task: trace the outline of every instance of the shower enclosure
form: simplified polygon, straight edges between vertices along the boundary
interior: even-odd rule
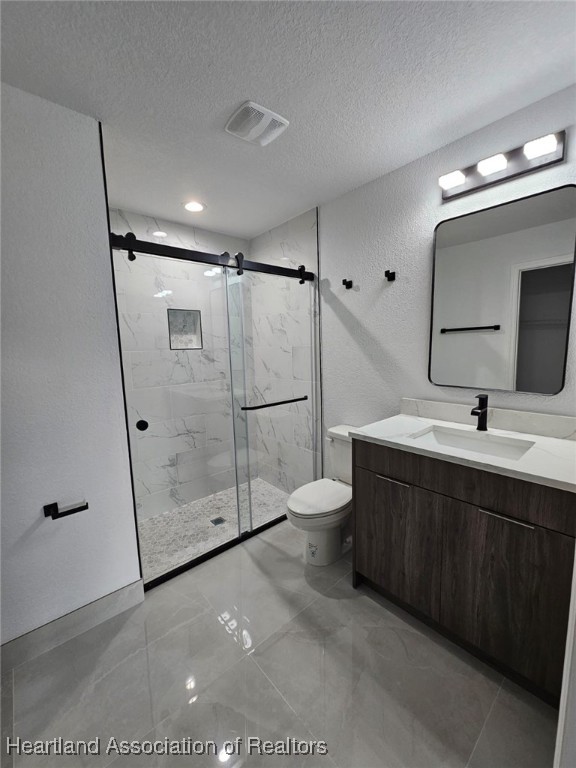
[[[111,237],[136,509],[144,583],[150,585],[284,517],[288,495],[297,487],[320,476],[317,434],[319,389],[316,372],[316,291],[312,273],[242,260],[243,256],[215,255],[136,240],[132,234]]]

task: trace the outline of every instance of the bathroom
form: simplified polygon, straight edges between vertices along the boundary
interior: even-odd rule
[[[576,600],[573,585],[576,395],[572,302],[576,167],[576,7],[573,3],[359,2],[48,2],[2,2],[2,639],[2,766],[230,765],[437,768],[572,768],[576,762]],[[562,322],[546,317],[547,337],[533,336],[521,347],[522,292],[526,274],[549,270],[565,282],[551,303]],[[275,134],[266,146],[235,135],[246,101],[275,114]],[[187,739],[196,742],[195,755],[117,753],[113,739],[144,744]],[[475,545],[501,532],[482,562],[492,576],[473,585]],[[501,278],[497,244],[517,236],[520,256]],[[517,339],[495,299],[520,308]],[[77,754],[63,755],[45,743],[60,738],[77,744]],[[277,744],[270,752],[248,751],[251,737]],[[483,630],[464,627],[473,602]],[[541,154],[527,146],[542,137],[554,143]],[[504,572],[515,545],[517,575]]]

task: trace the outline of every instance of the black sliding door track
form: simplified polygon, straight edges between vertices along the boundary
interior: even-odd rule
[[[214,266],[226,267],[298,279],[302,281],[315,281],[314,273],[306,271],[246,260],[239,253],[240,259],[225,252],[219,255],[186,249],[152,242],[137,240],[133,234],[129,232],[126,236],[110,233],[110,244],[112,249],[166,257],[208,264]]]
[[[144,583],[143,585],[144,593],[197,566],[251,538],[279,524],[287,519],[286,513],[277,518],[261,525],[251,531],[245,532],[229,541],[222,544],[217,547],[202,554],[193,559],[178,566],[171,570]]]

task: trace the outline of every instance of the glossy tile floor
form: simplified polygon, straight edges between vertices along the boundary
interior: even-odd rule
[[[325,768],[551,768],[556,726],[555,711],[368,590],[354,591],[350,585],[350,563],[345,559],[325,569],[302,565],[303,537],[284,522],[147,594],[145,603],[22,666],[3,680],[3,731],[31,739],[61,737],[73,739],[140,739],[189,738],[220,743],[235,738],[326,740],[329,756],[233,756],[225,762],[217,757],[18,757],[14,768],[104,766],[164,767],[245,766]]]
[[[238,537],[238,507],[236,486],[151,517],[140,520],[138,524],[144,581],[148,582]],[[288,494],[260,478],[251,480],[250,491],[245,483],[240,489],[242,502],[245,506],[242,513],[245,524],[249,526],[248,495],[251,499],[252,527],[256,528],[285,514]],[[215,526],[211,521],[220,516],[225,522]]]

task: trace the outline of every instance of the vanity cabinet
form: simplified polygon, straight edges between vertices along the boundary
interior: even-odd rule
[[[476,469],[354,439],[354,583],[364,580],[385,594],[530,687],[549,700],[556,701],[560,692],[571,589],[576,529],[576,511],[573,494]]]

